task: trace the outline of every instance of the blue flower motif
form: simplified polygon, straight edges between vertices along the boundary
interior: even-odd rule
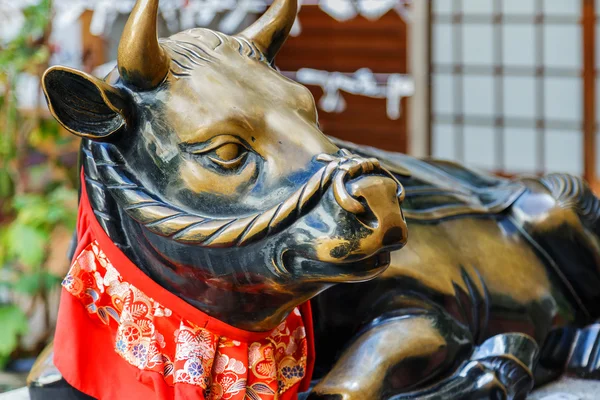
[[[116,346],[117,350],[122,353],[123,353],[126,351],[127,347],[126,343],[121,339],[117,341]]]
[[[136,358],[141,359],[145,358],[147,353],[147,349],[141,344],[138,344],[133,347],[133,354]]]
[[[204,369],[201,363],[197,361],[190,361],[187,365],[187,371],[192,377],[196,377],[200,376],[204,374]]]
[[[284,366],[281,370],[282,375],[287,379],[291,379],[294,375],[294,373],[293,368],[288,366]]]
[[[62,286],[68,286],[73,283],[74,279],[72,275],[68,275],[63,279],[62,284]]]
[[[300,378],[304,377],[305,372],[303,367],[299,365],[297,365],[293,367],[293,374],[295,377]]]
[[[304,377],[305,372],[303,367],[298,365],[295,365],[291,367],[289,366],[284,366],[281,370],[283,377],[287,379],[300,378]]]

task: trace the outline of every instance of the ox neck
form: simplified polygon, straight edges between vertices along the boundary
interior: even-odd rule
[[[137,267],[154,281],[189,304],[212,317],[240,329],[257,332],[273,330],[284,320],[294,308],[307,301],[320,291],[316,286],[307,293],[304,286],[302,291],[289,288],[279,290],[265,285],[237,285],[228,278],[219,279],[213,276],[207,276],[207,272],[202,263],[185,265],[165,258],[160,250],[170,249],[172,245],[167,238],[160,238],[150,243],[142,237],[144,228],[137,225],[140,230],[128,229],[125,233],[130,246],[123,252],[135,263]],[[197,256],[187,257],[202,261],[202,249],[196,249]],[[125,216],[124,226],[137,224]]]

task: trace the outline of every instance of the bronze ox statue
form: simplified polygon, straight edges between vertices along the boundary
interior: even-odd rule
[[[298,305],[312,298],[317,359],[309,399],[523,399],[532,388],[568,372],[584,377],[600,377],[599,325],[591,325],[600,315],[600,203],[581,179],[564,174],[509,180],[483,175],[449,162],[418,159],[329,139],[319,129],[314,99],[306,88],[280,75],[272,63],[289,32],[297,11],[296,0],[277,0],[257,22],[238,35],[229,36],[206,29],[192,29],[158,41],[156,26],[158,0],[139,0],[128,21],[119,48],[118,67],[103,80],[65,67],[49,68],[42,82],[52,113],[65,128],[82,138],[81,161],[84,181],[96,218],[113,242],[150,278],[196,308],[237,328],[258,332],[273,329]],[[90,398],[61,380],[46,379],[53,370],[49,351],[42,356],[29,381],[32,398]]]

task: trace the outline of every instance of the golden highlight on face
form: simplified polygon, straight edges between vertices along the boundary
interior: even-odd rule
[[[310,91],[303,86],[282,76],[268,65],[259,49],[248,41],[203,29],[194,29],[176,35],[162,42],[172,61],[171,71],[164,86],[168,88],[164,102],[164,124],[181,152],[180,178],[193,193],[213,193],[224,196],[237,196],[252,188],[253,178],[260,173],[262,184],[267,187],[277,187],[282,178],[305,168],[317,154],[333,153],[338,150],[318,129],[316,106]],[[182,114],[182,108],[189,111]]]

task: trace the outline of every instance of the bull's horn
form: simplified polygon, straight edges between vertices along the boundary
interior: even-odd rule
[[[169,71],[170,63],[169,58],[158,42],[157,26],[158,6],[159,0],[138,0],[135,5],[124,29],[118,49],[118,68],[120,75],[124,81],[143,90],[149,90],[157,87],[163,80]]]
[[[293,25],[297,14],[297,0],[275,0],[268,10],[252,25],[239,34],[252,41],[265,55],[269,61],[272,61],[286,40]]]

